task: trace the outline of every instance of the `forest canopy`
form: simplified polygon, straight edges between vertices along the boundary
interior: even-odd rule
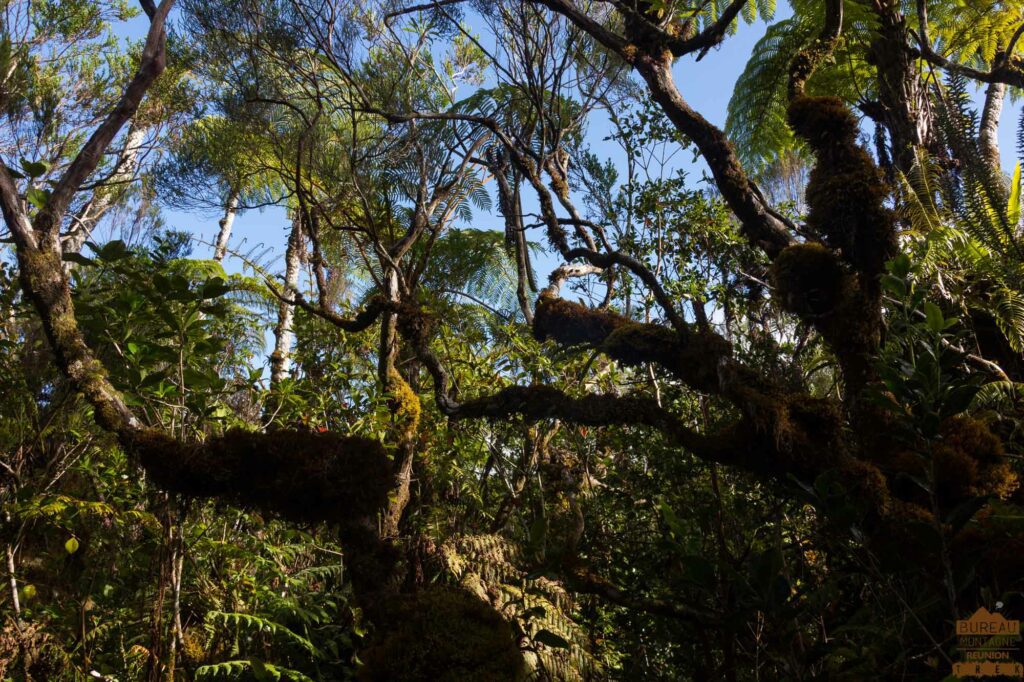
[[[971,617],[1013,622],[1024,618],[1024,231],[1021,220],[1024,126],[1002,114],[1024,89],[1024,2],[1011,0],[699,0],[5,0],[0,7],[0,521],[5,577],[0,595],[0,680],[410,680],[956,680],[979,655],[957,626]],[[694,107],[693,78],[713,52],[744,64],[722,121]],[[244,220],[263,211],[287,221],[278,253],[245,237]],[[1024,679],[1020,634],[1004,645],[1003,671]],[[1000,124],[1017,131],[1018,149],[1000,148]],[[746,51],[737,35],[761,37]]]

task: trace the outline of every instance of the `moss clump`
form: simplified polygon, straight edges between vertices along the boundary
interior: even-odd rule
[[[970,496],[995,495],[1004,499],[1010,497],[1019,486],[1019,476],[1005,461],[1002,444],[983,422],[972,418],[955,417],[947,420],[940,427],[941,438],[929,447],[926,452],[903,451],[891,455],[884,463],[884,467],[891,475],[893,492],[903,499],[925,505],[929,504],[927,494],[912,479],[931,480],[942,508],[949,509]]]
[[[286,430],[258,434],[234,428],[201,444],[185,445],[160,432],[147,431],[134,435],[128,444],[129,451],[136,456],[156,484],[165,489],[194,497],[214,497],[241,505],[274,513],[291,520],[306,522],[328,521],[345,523],[372,516],[385,504],[393,477],[388,457],[379,443],[365,438],[340,436],[336,434]]]
[[[657,363],[698,390],[716,391],[718,384],[718,365],[720,359],[731,354],[731,346],[724,338],[712,332],[691,331],[682,342],[679,336],[673,329],[652,324],[626,322],[615,328],[601,344],[601,349],[610,357],[627,366],[636,366],[648,362]]]
[[[838,97],[820,97],[800,96],[793,99],[788,108],[788,121],[795,134],[805,140],[816,153],[826,152],[836,147],[855,144],[858,130],[857,120],[847,105]]]
[[[379,634],[375,642],[360,655],[366,665],[358,672],[358,679],[364,682],[390,682],[400,680],[408,682],[517,682],[526,678],[525,663],[510,625],[490,605],[460,589],[437,586],[428,588],[414,594],[396,597],[383,608],[376,626]]]
[[[872,356],[877,347],[881,322],[877,284],[874,280],[866,289],[862,283],[864,278],[846,269],[833,250],[820,243],[806,243],[786,248],[778,255],[772,265],[771,276],[775,290],[774,297],[782,308],[812,322],[834,351],[840,363],[848,390],[856,393],[864,384],[871,371]]]
[[[182,634],[182,656],[185,662],[194,666],[200,665],[206,660],[207,656],[202,635],[200,634],[201,630],[190,628],[186,628]]]
[[[896,251],[894,215],[883,205],[889,190],[880,171],[867,153],[857,142],[857,118],[839,98],[799,96],[793,99],[788,110],[789,122],[795,133],[807,142],[816,154],[817,162],[811,173],[806,190],[808,208],[807,225],[824,238],[829,246],[840,251],[846,261],[868,280],[872,280],[883,271],[885,263]]]
[[[432,335],[433,321],[430,314],[411,302],[405,302],[398,309],[398,327],[401,334],[415,345],[427,343]]]
[[[409,440],[415,436],[420,421],[422,408],[420,400],[418,396],[397,370],[391,368],[388,374],[389,384],[388,389],[390,393],[390,406],[395,422],[399,429],[401,437],[405,440]]]
[[[903,570],[907,561],[913,561],[915,565],[926,567],[938,567],[935,538],[935,519],[929,510],[918,504],[910,503],[895,498],[891,500],[888,515],[881,516],[876,527],[872,529],[871,542],[876,551],[876,556],[889,563],[892,569]]]
[[[753,387],[740,392],[746,415],[746,422],[760,444],[757,449],[763,452],[763,462],[755,468],[776,476],[784,477],[791,474],[810,481],[840,461],[844,455],[842,432],[843,428],[843,417],[838,405],[829,400],[800,395],[792,396],[780,393],[762,392]]]
[[[886,478],[880,469],[872,463],[852,458],[846,458],[837,468],[837,478],[849,496],[870,513],[884,516],[890,513],[892,506],[892,500]]]
[[[984,463],[992,463],[1001,461],[1004,455],[1003,446],[999,438],[993,434],[985,423],[979,420],[967,417],[955,417],[945,421],[940,428],[940,435],[947,446],[958,449],[969,454],[978,461]]]
[[[848,276],[834,253],[821,243],[805,243],[787,247],[772,261],[771,278],[775,291],[775,298],[785,310],[801,316],[822,316],[835,310],[839,303]]]
[[[619,327],[633,323],[627,318],[612,312],[597,310],[545,293],[541,295],[536,303],[533,326],[533,333],[536,339],[540,341],[551,339],[563,345],[593,344],[600,343]]]
[[[1020,476],[1007,462],[1000,462],[986,466],[980,473],[978,480],[978,489],[983,492],[994,495],[1003,500],[1009,500],[1020,488]]]

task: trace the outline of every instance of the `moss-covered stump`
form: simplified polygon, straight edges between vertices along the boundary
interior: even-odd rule
[[[161,432],[147,431],[132,436],[127,446],[157,485],[167,490],[194,497],[212,497],[277,514],[286,519],[303,522],[332,522],[349,523],[375,515],[385,504],[393,479],[390,459],[378,441],[334,434],[287,430],[259,434],[234,428],[201,444],[185,445]]]
[[[367,682],[515,682],[526,679],[526,667],[511,626],[489,605],[464,590],[435,585],[414,594],[395,597],[383,608],[375,625],[378,633],[370,647],[360,654],[365,666],[359,671],[358,679]]]

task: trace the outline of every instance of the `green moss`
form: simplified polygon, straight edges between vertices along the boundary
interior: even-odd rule
[[[551,339],[563,345],[594,344],[601,343],[616,329],[632,322],[623,316],[604,310],[598,310],[545,293],[540,296],[535,307],[533,330],[534,336],[540,341]]]
[[[393,478],[389,459],[379,442],[357,437],[344,437],[336,434],[286,430],[262,434],[234,429],[201,444],[187,445],[159,432],[150,430],[133,435],[128,444],[129,451],[136,456],[156,484],[165,489],[194,497],[214,497],[245,506],[271,512],[292,520],[308,522],[325,521],[347,523],[373,516],[385,504]]]
[[[360,655],[365,664],[357,677],[364,682],[389,682],[400,680],[407,682],[518,682],[526,678],[526,667],[510,625],[489,604],[462,590],[435,585],[412,595],[396,597],[382,609],[382,615],[375,625],[379,633],[370,647]]]
[[[682,336],[674,330],[660,325],[639,323],[613,312],[598,310],[546,294],[540,297],[537,303],[533,327],[534,334],[539,340],[552,339],[563,345],[587,344],[598,347],[611,358],[627,366],[637,366],[649,362],[658,364],[694,388],[711,391],[716,390],[718,382],[718,361],[731,353],[731,346],[725,339],[715,333],[692,330]]]
[[[675,330],[657,325],[626,322],[617,327],[609,334],[600,347],[608,356],[627,366],[636,366],[649,362],[657,363],[698,390],[717,390],[719,359],[731,355],[731,346],[724,338],[712,332],[691,331],[682,341]]]
[[[821,316],[833,311],[839,306],[848,276],[835,254],[823,244],[813,242],[791,246],[783,250],[772,263],[771,278],[775,291],[775,300],[787,311],[804,316]]]
[[[821,151],[837,146],[855,144],[858,129],[856,118],[845,103],[837,97],[820,97],[800,96],[793,99],[788,108],[788,121],[795,134],[807,141],[815,151]]]
[[[400,430],[402,438],[406,440],[410,439],[416,434],[421,416],[421,403],[418,396],[397,370],[392,367],[388,375],[389,383],[388,390],[390,394],[390,405],[394,419]]]
[[[884,205],[889,190],[880,171],[867,153],[857,142],[857,118],[839,98],[799,96],[791,102],[788,111],[789,121],[795,133],[809,144],[816,154],[817,162],[811,173],[805,193],[808,207],[807,225],[831,247],[841,252],[845,260],[866,280],[861,286],[871,288],[875,277],[883,271],[885,263],[896,251],[894,216]]]
[[[842,459],[844,455],[843,422],[841,411],[833,401],[798,395],[766,394],[751,391],[747,406],[748,417],[755,431],[762,434],[771,453],[767,464],[775,475],[784,476],[791,474],[810,480]]]

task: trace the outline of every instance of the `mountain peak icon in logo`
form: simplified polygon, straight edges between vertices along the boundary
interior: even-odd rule
[[[993,613],[981,606],[969,619],[957,621],[957,635],[1012,635],[1020,633],[1020,621],[1007,619],[1000,613]]]
[[[966,620],[956,620],[956,631],[959,651],[964,660],[953,664],[953,673],[958,677],[1010,677],[1018,679],[1024,678],[1024,665],[1019,661],[1020,621],[1007,619],[1003,614],[991,612],[982,606]]]

